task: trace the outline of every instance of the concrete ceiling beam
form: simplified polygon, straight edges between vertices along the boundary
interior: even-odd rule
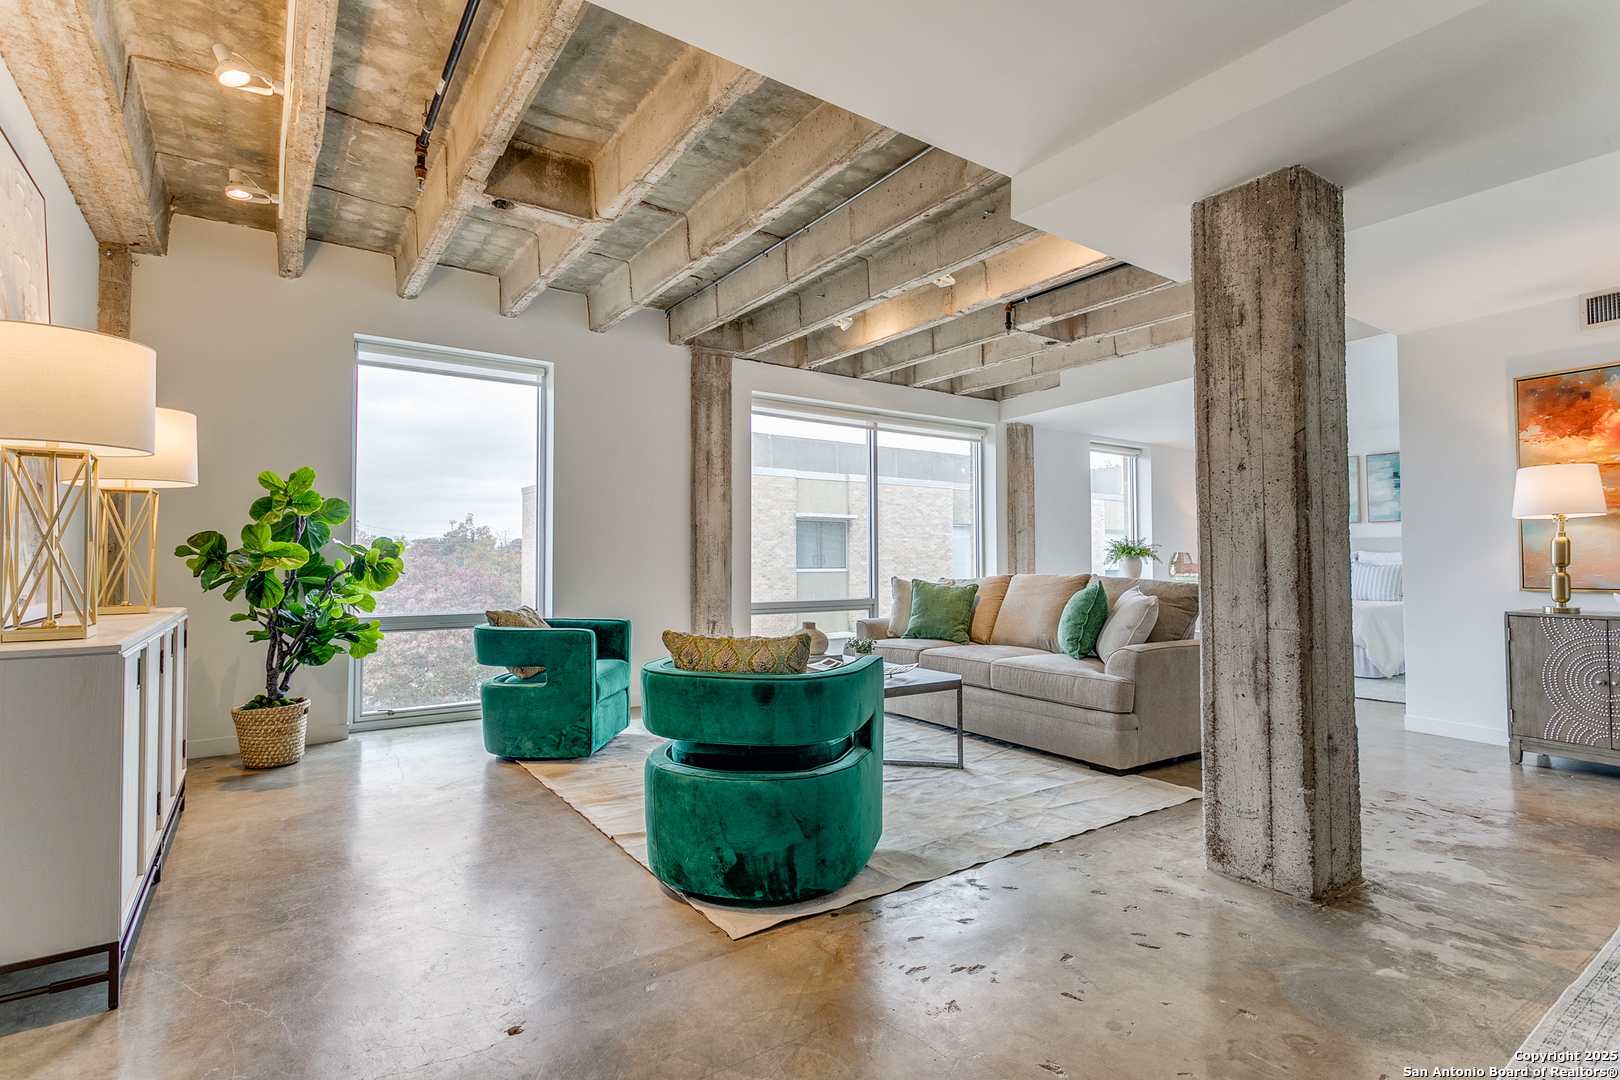
[[[967,344],[956,337],[971,337],[999,319],[1005,324],[1003,305],[1027,293],[1046,288],[1087,267],[1108,261],[1108,256],[1060,238],[1033,232],[1026,240],[980,261],[951,270],[956,283],[943,288],[928,282],[854,313],[848,331],[824,323],[785,346],[753,357],[781,364],[791,357],[792,365],[821,370],[843,358],[928,328],[941,327],[937,335],[956,344]],[[959,330],[941,325],[986,308],[993,309]]]
[[[1122,301],[1175,285],[1173,280],[1131,265],[1125,264],[1021,303],[1014,308],[1014,324],[1017,329],[1032,332],[1108,304]]]
[[[692,145],[719,119],[726,109],[762,84],[763,76],[699,50],[686,48],[631,116],[589,163],[592,218],[578,227],[577,242],[563,244],[542,236],[525,248],[501,275],[501,314],[513,317],[525,309],[556,277],[589,252],[608,227],[646,197]]]
[[[951,393],[962,394],[1037,380],[1067,370],[1192,339],[1193,319],[1189,313],[1178,318],[1137,328],[1121,333],[1090,338],[1040,352],[1026,358],[972,372],[950,381],[948,385]]]
[[[511,211],[534,222],[582,229],[595,217],[590,162],[544,149],[514,145],[508,147],[493,167],[484,191],[491,201],[499,199],[512,204]]]
[[[1084,313],[1043,326],[1039,332],[1047,338],[1065,342],[1078,341],[1108,334],[1115,334],[1182,317],[1192,311],[1192,291],[1190,282],[1157,289],[1137,297],[1095,308]]]
[[[337,21],[338,0],[290,0],[284,70],[283,116],[278,189],[280,198],[277,221],[278,271],[281,277],[296,278],[303,273],[309,209],[325,126],[327,90],[330,78]]]
[[[406,221],[395,257],[398,294],[406,299],[418,296],[472,206],[485,200],[484,187],[493,167],[507,147],[520,120],[578,23],[585,6],[584,0],[513,0],[502,12],[477,63],[466,74],[450,116],[437,133],[438,152],[430,162],[424,187]]]
[[[1006,180],[994,172],[936,149],[891,175],[778,246],[669,309],[670,342],[686,344],[788,294],[843,264],[866,254],[924,223],[928,218],[993,184],[1006,185]],[[1010,217],[1010,198],[1003,200]]]
[[[165,253],[170,217],[169,199],[138,78],[108,18],[98,17],[84,0],[0,0],[0,52],[97,242],[125,246],[134,252]]]
[[[588,292],[589,328],[602,333],[680,281],[776,220],[862,155],[895,139],[899,133],[824,102],[748,164],[717,185],[684,215],[677,215],[668,230]]]

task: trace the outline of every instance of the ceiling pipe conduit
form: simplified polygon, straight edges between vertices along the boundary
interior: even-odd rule
[[[415,142],[415,165],[416,187],[418,192],[423,190],[427,173],[426,161],[432,131],[447,90],[453,77],[464,45],[481,0],[468,0],[434,95],[425,109],[424,125]]]

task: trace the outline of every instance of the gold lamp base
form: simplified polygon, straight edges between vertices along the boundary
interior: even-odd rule
[[[45,448],[0,447],[0,642],[83,639],[94,635],[97,611],[95,607],[97,522],[92,510],[98,462],[93,454],[80,450],[64,450],[49,444]]]
[[[1555,515],[1557,529],[1549,547],[1549,555],[1553,570],[1550,582],[1550,597],[1553,603],[1542,607],[1544,614],[1571,615],[1580,614],[1581,608],[1569,604],[1572,594],[1571,579],[1566,570],[1571,561],[1571,548],[1570,541],[1564,530],[1566,515]]]
[[[100,489],[98,562],[100,569],[96,608],[99,614],[146,614],[156,607],[155,583],[157,551],[158,490],[127,485],[123,487],[104,487]]]

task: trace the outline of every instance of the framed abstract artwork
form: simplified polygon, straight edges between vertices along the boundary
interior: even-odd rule
[[[0,130],[0,319],[49,323],[50,319],[45,201],[42,193],[6,136]]]
[[[1359,523],[1361,519],[1360,511],[1361,507],[1360,490],[1360,458],[1356,455],[1350,455],[1348,459],[1348,481],[1349,491],[1348,522],[1353,523]]]
[[[1570,519],[1566,525],[1574,556],[1569,570],[1574,590],[1609,592],[1620,588],[1620,459],[1620,365],[1586,368],[1516,379],[1514,384],[1517,466],[1595,461],[1599,466],[1609,512],[1606,516]],[[1547,590],[1551,571],[1548,548],[1556,524],[1548,519],[1520,521],[1521,589]]]
[[[1366,454],[1367,522],[1401,522],[1401,484],[1399,452]]]

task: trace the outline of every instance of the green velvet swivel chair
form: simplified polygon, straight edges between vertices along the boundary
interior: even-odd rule
[[[473,633],[477,663],[497,667],[544,667],[542,671],[527,680],[508,673],[483,682],[480,687],[484,742],[489,753],[507,759],[559,759],[587,757],[627,727],[631,625],[625,620],[548,618],[548,628],[476,626]]]
[[[718,674],[679,670],[667,657],[642,668],[642,719],[648,731],[672,740],[650,754],[645,765],[645,807],[650,869],[660,880],[686,893],[723,902],[782,904],[804,900],[842,888],[865,866],[882,832],[882,772],[883,674],[881,657],[866,656],[831,671],[791,675]]]

